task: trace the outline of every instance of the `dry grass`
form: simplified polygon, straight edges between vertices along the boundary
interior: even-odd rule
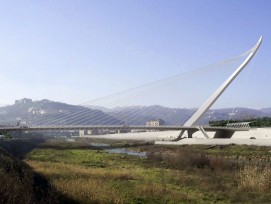
[[[31,166],[38,172],[43,173],[48,178],[58,191],[68,196],[73,198],[81,203],[129,203],[133,202],[138,203],[160,203],[188,201],[194,201],[201,200],[203,196],[202,194],[194,190],[182,191],[174,185],[170,184],[179,178],[177,170],[162,170],[158,168],[147,169],[138,167],[136,168],[119,168],[115,167],[107,168],[98,168],[86,167],[72,164],[58,163],[53,163],[49,162],[28,160],[27,163]]]
[[[148,181],[147,181],[136,186],[133,192],[133,196],[136,198],[145,198],[145,200],[148,200],[148,198],[152,198],[152,202],[154,202],[158,203],[163,200],[165,204],[166,203],[177,202],[177,201],[182,202],[195,202],[198,200],[202,199],[203,195],[201,193],[191,190],[187,189],[183,189],[183,191],[177,191],[165,183],[156,183]]]
[[[255,165],[245,165],[240,171],[240,180],[239,187],[240,187],[250,192],[257,192],[270,193],[271,191],[271,170],[269,166],[265,167],[261,167],[261,168]]]
[[[113,188],[101,179],[95,179],[91,178],[87,179],[78,178],[73,180],[69,179],[62,179],[54,180],[53,182],[56,187],[57,185],[57,189],[65,194],[66,194],[72,197],[81,203],[123,203],[125,202],[125,198],[121,195],[119,190],[117,188]]]
[[[131,172],[129,169],[125,169],[121,168],[117,169],[116,168],[108,170],[109,169],[99,168],[89,168],[82,166],[78,166],[70,164],[57,163],[43,162],[38,161],[28,160],[27,163],[34,168],[37,172],[42,173],[52,178],[52,177],[56,178],[59,177],[64,178],[62,177],[71,178],[79,178],[77,177],[86,178],[106,179],[110,178],[112,180],[130,180],[135,179],[136,176],[131,174]]]
[[[109,171],[105,169],[101,168],[87,168],[85,167],[67,164],[42,162],[36,161],[27,161],[28,164],[33,167],[36,171],[41,172],[49,178],[54,186],[56,186],[57,190],[68,196],[73,198],[81,203],[124,203],[124,197],[122,196],[117,188],[113,188],[107,180],[129,180],[134,178],[127,169],[113,169]]]

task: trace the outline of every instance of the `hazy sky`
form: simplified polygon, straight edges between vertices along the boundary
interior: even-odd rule
[[[246,80],[252,86],[248,88],[252,101],[245,97],[239,99],[238,105],[253,107],[271,107],[271,90],[270,86],[271,72],[271,1],[267,0],[160,0],[50,0],[42,1],[12,0],[0,1],[0,78],[1,92],[0,104],[11,104],[16,99],[27,97],[36,100],[46,98],[51,100],[77,104],[133,87],[168,77],[234,56],[251,48],[257,41],[260,35],[264,35],[264,43],[253,61],[253,70]],[[237,103],[230,96],[222,101],[220,106],[233,106]]]

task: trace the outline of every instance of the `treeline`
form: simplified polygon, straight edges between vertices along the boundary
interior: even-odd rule
[[[213,121],[209,121],[209,125],[212,126],[217,126],[221,127],[225,126],[230,123],[237,123],[246,122],[250,122],[250,127],[271,127],[271,117],[264,117],[260,118],[256,118],[247,120],[229,120]]]

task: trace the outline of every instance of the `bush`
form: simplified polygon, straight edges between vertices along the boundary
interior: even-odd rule
[[[157,162],[162,162],[166,165],[172,168],[179,169],[188,169],[196,167],[197,168],[203,168],[206,166],[210,166],[210,159],[206,157],[206,155],[199,153],[194,153],[190,151],[185,150],[174,153],[162,153],[164,154],[157,152],[149,152],[147,153],[147,157],[150,161]]]
[[[229,161],[226,159],[225,159],[218,157],[213,157],[215,158],[210,158],[210,165],[213,170],[227,171],[231,171],[236,169],[237,168],[237,164],[232,163],[234,162]]]
[[[163,161],[162,154],[158,152],[154,152],[150,151],[149,152],[148,151],[146,155],[148,159],[149,160],[153,162],[159,162]]]

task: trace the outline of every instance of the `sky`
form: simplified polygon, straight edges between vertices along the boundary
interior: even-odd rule
[[[79,104],[117,92],[176,75],[238,55],[254,46],[262,34],[264,38],[263,44],[254,59],[252,69],[249,75],[243,80],[247,83],[242,93],[237,89],[227,93],[218,103],[219,107],[243,106],[256,108],[271,107],[271,90],[270,86],[271,66],[271,29],[270,25],[271,13],[271,2],[267,0],[160,0],[51,0],[44,1],[15,0],[0,0],[0,82],[1,90],[0,105],[13,104],[15,99],[29,98],[36,100],[46,99],[74,104]],[[234,100],[232,96],[244,96]],[[239,85],[238,79],[235,85]]]

